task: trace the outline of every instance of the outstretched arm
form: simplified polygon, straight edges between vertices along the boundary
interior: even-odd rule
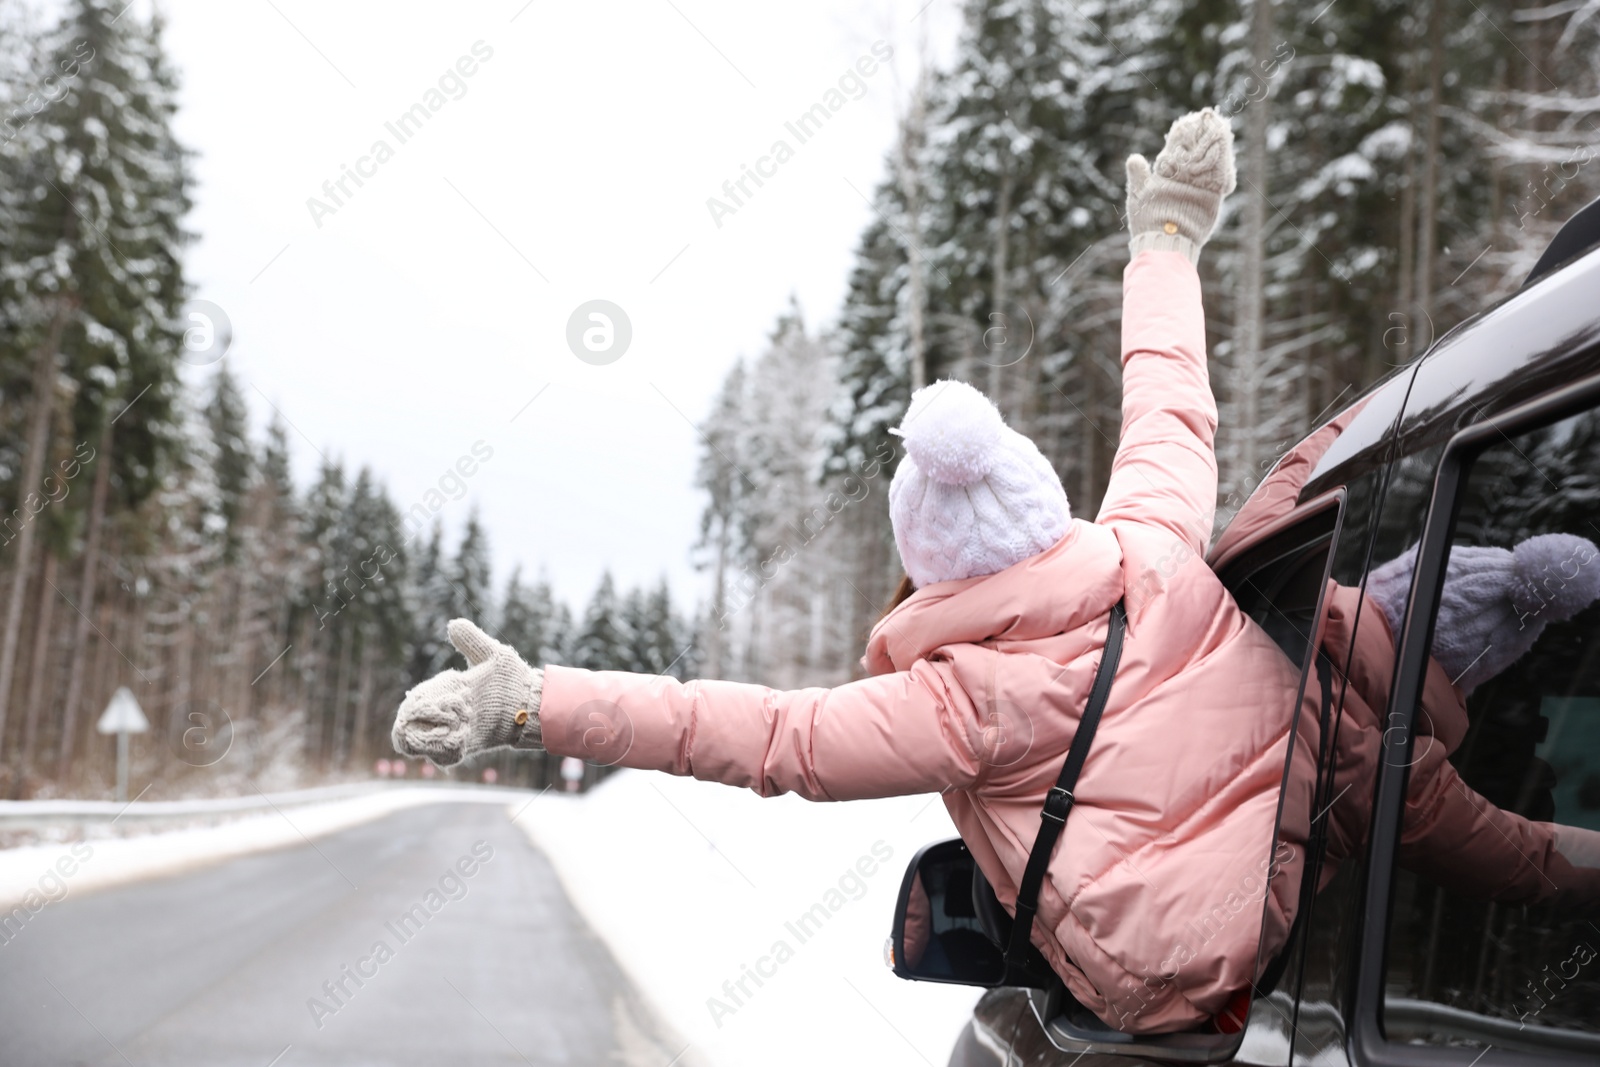
[[[447,765],[499,747],[537,748],[607,764],[659,770],[753,789],[765,796],[791,791],[813,800],[844,800],[932,792],[974,786],[983,768],[979,747],[985,737],[979,711],[942,660],[919,660],[909,671],[894,672],[836,687],[780,691],[757,685],[718,681],[681,682],[669,677],[553,666],[540,671],[466,620],[451,621],[449,638],[468,660],[468,671],[445,671],[408,692],[397,715],[392,737],[397,751]]]
[[[700,680],[685,683],[669,677],[558,667],[547,667],[539,718],[545,745],[553,753],[748,787],[765,796],[792,791],[810,800],[848,800],[932,792],[973,786],[982,767],[974,742],[982,737],[978,710],[939,663],[922,660],[906,671],[885,674],[836,687],[780,691],[754,684]]]
[[[1209,540],[1216,499],[1217,471],[1214,449],[1217,414],[1207,372],[1204,314],[1196,265],[1199,252],[1215,225],[1223,198],[1235,187],[1232,135],[1226,120],[1207,109],[1175,121],[1153,168],[1139,154],[1128,159],[1128,217],[1133,258],[1125,272],[1122,351],[1124,391],[1121,437],[1098,521],[1105,524],[1134,523],[1163,527],[1199,555]]]
[[[1600,909],[1600,869],[1586,864],[1594,843],[1584,830],[1531,821],[1497,807],[1468,786],[1447,759],[1442,745],[1433,745],[1412,768],[1399,854],[1400,864],[1453,891],[1475,898],[1510,903],[1550,903],[1589,915]]]

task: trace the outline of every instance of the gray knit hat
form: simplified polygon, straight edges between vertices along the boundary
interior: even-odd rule
[[[1457,686],[1467,693],[1507,668],[1531,649],[1548,624],[1568,620],[1600,597],[1600,551],[1590,540],[1570,534],[1546,534],[1527,539],[1511,550],[1495,547],[1452,546],[1431,651]],[[1397,641],[1410,590],[1418,550],[1417,546],[1372,571],[1366,593],[1379,604]]]

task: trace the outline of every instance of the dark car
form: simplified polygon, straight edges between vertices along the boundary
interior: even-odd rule
[[[1135,1037],[1110,1029],[1062,990],[997,986],[983,995],[950,1058],[951,1067],[1055,1067],[1144,1063],[1452,1065],[1600,1064],[1600,906],[1588,918],[1541,905],[1492,903],[1423,878],[1398,864],[1409,768],[1434,739],[1415,722],[1448,554],[1454,545],[1510,546],[1530,536],[1558,531],[1600,541],[1600,213],[1599,200],[1568,222],[1520,291],[1442,337],[1424,357],[1396,371],[1288,452],[1224,529],[1209,559],[1242,606],[1302,668],[1305,687],[1324,686],[1323,714],[1336,713],[1346,693],[1319,676],[1316,644],[1329,584],[1362,588],[1375,567],[1419,545],[1409,609],[1400,628],[1377,768],[1339,797],[1331,794],[1342,751],[1336,736],[1314,730],[1318,779],[1297,915],[1284,948],[1265,960],[1241,1027],[1210,1026],[1207,1031]],[[1600,831],[1600,604],[1546,628],[1530,652],[1467,698],[1470,729],[1450,759],[1463,781],[1483,799],[1524,817]],[[962,891],[932,889],[959,932],[982,945],[984,902],[972,907]],[[1322,870],[1330,809],[1359,817],[1348,859]]]

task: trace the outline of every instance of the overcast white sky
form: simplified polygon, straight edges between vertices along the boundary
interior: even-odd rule
[[[258,430],[276,405],[293,427],[297,477],[304,486],[323,452],[375,468],[403,509],[416,503],[479,440],[494,450],[461,498],[439,513],[453,533],[476,503],[492,535],[498,586],[514,564],[548,568],[559,593],[580,608],[606,566],[626,585],[668,575],[679,595],[698,598],[703,582],[688,561],[701,503],[691,484],[698,443],[694,426],[735,357],[754,354],[793,291],[813,324],[836,315],[856,238],[892,135],[896,99],[912,78],[923,33],[936,57],[947,54],[957,28],[957,0],[853,2],[736,3],[731,0],[623,0],[601,3],[505,0],[447,5],[297,0],[164,0],[170,55],[184,78],[179,134],[198,154],[190,275],[198,296],[224,307],[235,329],[228,361],[243,382]],[[564,341],[570,313],[591,298],[616,302],[632,319],[633,343],[618,362],[599,367],[577,360]],[[783,126],[814,104],[880,39],[895,47],[895,70],[885,68],[803,146]],[[718,229],[705,202],[784,137],[796,154]],[[492,52],[405,144],[384,127],[424,98],[476,43]],[[394,154],[317,225],[306,203],[382,139]]]

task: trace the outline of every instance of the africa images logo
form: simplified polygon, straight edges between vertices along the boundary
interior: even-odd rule
[[[893,57],[893,47],[880,39],[870,46],[870,55],[863,55],[837,79],[836,87],[829,87],[818,102],[784,125],[785,133],[794,140],[794,145],[785,137],[776,138],[766,153],[756,158],[754,168],[742,163],[740,176],[723,182],[721,190],[723,197],[710,196],[705,203],[717,229],[722,229],[724,217],[734,215],[764,184],[763,180],[776,177],[779,167],[796,157],[796,146],[802,146],[819,133],[828,122],[852,100],[860,100],[868,93],[866,81]]]
[[[364,184],[363,180],[377,177],[379,165],[389,163],[397,155],[396,146],[402,146],[422,131],[423,127],[452,100],[461,100],[468,92],[467,80],[494,56],[494,49],[481,39],[470,45],[471,55],[462,55],[438,77],[436,84],[425,91],[420,101],[414,103],[393,120],[384,123],[384,130],[394,139],[394,146],[383,136],[373,142],[367,153],[357,158],[354,167],[341,163],[341,174],[323,183],[321,190],[325,199],[312,196],[305,201],[312,220],[318,229],[322,229],[324,217],[335,214]]]

